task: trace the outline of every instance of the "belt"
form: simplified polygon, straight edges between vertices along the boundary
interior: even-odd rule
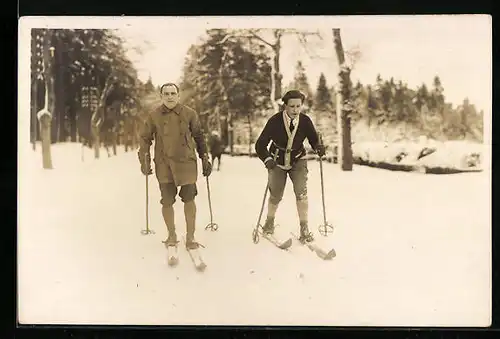
[[[280,146],[273,141],[272,142],[272,143],[275,147],[281,151],[285,152],[286,153],[292,153],[290,152],[301,150],[299,149],[288,149]]]

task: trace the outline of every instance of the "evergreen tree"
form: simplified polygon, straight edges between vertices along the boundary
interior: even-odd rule
[[[34,62],[32,69],[36,74],[32,79],[31,85],[34,93],[33,110],[40,110],[44,105],[44,82],[50,78],[48,89],[48,107],[53,116],[51,127],[51,142],[65,141],[69,138],[75,142],[78,134],[81,139],[90,139],[88,128],[95,103],[90,100],[95,95],[99,98],[106,85],[106,81],[113,73],[114,84],[104,105],[104,109],[110,108],[114,101],[124,101],[128,98],[139,99],[145,86],[139,81],[136,70],[127,55],[124,46],[124,41],[111,29],[41,29],[37,28],[32,30]],[[51,51],[46,56],[51,65],[49,74],[42,74],[41,69],[42,46],[49,46]],[[32,113],[32,124],[36,124],[36,115]],[[111,120],[121,119],[118,115]]]
[[[230,141],[230,131],[233,123],[241,119],[248,122],[249,128],[257,112],[267,109],[271,106],[269,92],[271,71],[270,60],[263,50],[247,39],[226,39],[224,43],[220,43],[228,33],[222,29],[212,29],[207,31],[207,39],[200,44],[191,47],[186,57],[181,85],[183,92],[187,92],[185,98],[203,115],[207,130],[220,129],[222,133],[222,139],[227,145]]]
[[[147,94],[151,93],[155,91],[155,87],[152,82],[151,76],[149,76],[147,81],[145,85],[145,90]]]
[[[306,96],[305,105],[307,110],[313,107],[314,102],[314,98],[306,73],[305,69],[300,59],[297,63],[295,71],[294,79],[292,83],[293,85],[293,89],[299,90],[303,92]]]
[[[429,106],[431,110],[435,110],[441,114],[445,103],[444,96],[443,92],[444,92],[439,76],[435,76],[433,82],[433,89],[430,95],[430,99]]]
[[[328,88],[325,75],[321,72],[319,79],[318,85],[316,90],[315,105],[315,109],[321,111],[327,111],[332,109],[333,105],[332,101],[331,94]]]

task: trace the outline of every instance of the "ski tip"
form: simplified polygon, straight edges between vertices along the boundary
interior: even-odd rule
[[[335,256],[336,258],[336,253],[335,249],[333,249],[325,255],[324,260],[332,260]]]
[[[290,237],[288,240],[283,243],[278,247],[281,249],[288,249],[292,244],[292,240]]]
[[[198,265],[196,268],[197,271],[201,272],[205,271],[205,270],[207,266],[205,263],[201,263],[203,264]]]
[[[170,258],[168,261],[168,265],[172,267],[173,267],[177,266],[178,262],[178,259],[176,258]]]

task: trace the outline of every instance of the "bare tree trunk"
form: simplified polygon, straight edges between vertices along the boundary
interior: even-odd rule
[[[227,117],[228,123],[228,141],[230,148],[230,155],[233,156],[234,154],[234,135],[233,120],[232,116],[231,111],[228,111],[228,119]]]
[[[227,103],[227,90],[224,83],[223,75],[224,63],[228,53],[229,49],[226,50],[221,58],[219,70],[218,71],[219,75],[218,79],[219,85],[222,90],[221,96],[224,103]],[[217,130],[222,138],[222,131],[220,111],[221,108],[219,103],[217,103],[215,109],[215,114]],[[226,117],[225,123],[228,130],[228,144],[229,142],[229,114]],[[210,130],[211,123],[209,121],[208,125]],[[211,131],[206,131],[209,132]]]
[[[94,142],[94,150],[95,158],[98,159],[100,155],[101,137],[100,138],[101,126],[103,125],[106,118],[106,101],[113,88],[113,75],[109,75],[107,79],[103,90],[99,99],[99,102],[96,110],[93,114],[91,119],[92,131]],[[89,89],[89,95],[90,93],[90,87]]]
[[[130,114],[130,109],[129,109],[126,116],[124,117],[123,122],[123,137],[122,139],[124,147],[124,152],[128,152],[130,145],[131,147],[132,133],[132,117]]]
[[[59,38],[56,41],[55,69],[56,79],[57,80],[55,90],[55,107],[58,119],[57,141],[67,141],[68,136],[67,123],[67,114],[65,97],[67,92],[66,90],[69,86],[66,75],[66,70],[63,66],[66,64],[67,54],[66,47]]]
[[[94,151],[94,157],[97,159],[101,158],[100,157],[100,147],[101,143],[99,129],[100,125],[96,125],[98,126],[92,126],[93,145]]]
[[[249,141],[248,148],[249,146],[249,151],[248,155],[251,156],[252,154],[252,150],[253,134],[251,114],[249,113],[248,112],[247,117],[249,132]]]
[[[281,30],[274,30],[275,42],[272,46],[273,54],[274,54],[273,61],[273,72],[272,77],[273,81],[271,97],[274,111],[278,111],[279,109],[277,102],[281,99],[282,95],[282,75],[280,71],[280,62],[281,40]]]
[[[133,119],[133,125],[132,144],[132,149],[134,150],[138,147],[139,133],[139,129],[140,123],[139,125],[139,120],[136,115]]]
[[[44,106],[40,112],[38,112],[38,117],[41,127],[42,149],[43,169],[53,169],[51,154],[51,126],[52,114],[51,112],[54,108],[54,81],[52,73],[52,62],[49,48],[52,34],[51,30],[46,30],[46,34],[44,38],[43,49],[43,61],[45,85],[45,101]]]
[[[36,144],[38,137],[37,113],[38,111],[38,80],[35,75],[35,79],[34,82],[32,86],[31,97],[31,119],[30,117],[31,125],[31,136],[32,148],[35,152],[36,150]]]
[[[353,162],[351,142],[351,130],[349,112],[347,108],[350,97],[344,97],[342,93],[347,93],[350,91],[345,87],[349,86],[349,72],[346,67],[344,53],[340,33],[340,29],[333,29],[333,38],[339,66],[340,66],[339,79],[339,86],[337,86],[337,104],[338,138],[338,154],[337,159],[343,171],[351,171],[353,167]]]
[[[65,109],[64,90],[64,86],[63,71],[58,63],[56,61],[55,71],[56,69],[56,75],[54,80],[55,94],[55,101],[54,106],[56,119],[55,142],[66,141],[65,118],[66,114]],[[56,47],[56,52],[58,50]]]
[[[31,61],[30,65],[31,73],[30,111],[30,142],[32,143],[32,147],[33,151],[36,151],[36,127],[38,107],[38,97],[37,93],[38,85],[38,47],[38,37],[36,29],[31,29]]]
[[[71,142],[77,142],[77,127],[76,112],[74,107],[72,105],[69,110],[69,114],[70,134]]]
[[[52,114],[53,119],[51,125],[51,142],[54,143],[61,141],[60,137],[61,135],[61,127],[64,122],[63,119],[63,112],[61,112],[61,103],[60,90],[61,86],[60,67],[60,61],[59,57],[60,51],[56,41],[53,41],[54,46],[55,50],[51,50],[50,61],[51,59],[51,87],[49,91],[49,97],[52,97],[50,101],[51,105],[49,110]]]
[[[43,169],[53,169],[51,154],[51,120],[52,118],[50,114],[40,114],[39,118],[41,126],[42,151]],[[47,112],[49,111],[44,111]]]
[[[115,122],[111,132],[112,141],[112,145],[113,155],[117,155],[118,137],[118,129],[116,125],[116,119]]]

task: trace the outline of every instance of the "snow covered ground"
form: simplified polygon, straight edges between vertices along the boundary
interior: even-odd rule
[[[185,250],[180,248],[180,266],[173,268],[166,266],[166,251],[161,241],[167,236],[159,204],[160,196],[156,178],[150,177],[149,185],[150,226],[157,234],[143,236],[139,232],[145,228],[145,178],[140,173],[136,152],[122,152],[109,159],[104,151],[100,160],[94,160],[88,148],[82,163],[80,145],[60,144],[52,147],[54,170],[42,170],[40,149],[21,151],[18,240],[18,307],[20,323],[166,325],[197,324],[218,325],[437,326],[485,326],[489,324],[491,311],[491,268],[490,171],[439,176],[388,171],[358,166],[351,172],[341,172],[337,165],[324,163],[327,219],[335,225],[335,232],[326,238],[318,235],[317,226],[323,222],[318,161],[309,162],[310,226],[319,242],[326,248],[335,247],[338,256],[332,261],[321,261],[312,252],[294,242],[290,252],[280,251],[262,238],[258,244],[252,243],[252,230],[257,221],[266,183],[266,172],[257,158],[224,156],[221,172],[214,171],[210,179],[214,220],[219,226],[217,233],[203,230],[210,220],[205,179],[201,175],[198,184],[198,240],[207,247],[202,251],[209,268],[203,273],[196,272]],[[287,183],[284,200],[277,213],[277,235],[288,236],[290,231],[299,231],[291,183]],[[184,235],[185,228],[182,204],[179,200],[175,206],[178,235]]]

